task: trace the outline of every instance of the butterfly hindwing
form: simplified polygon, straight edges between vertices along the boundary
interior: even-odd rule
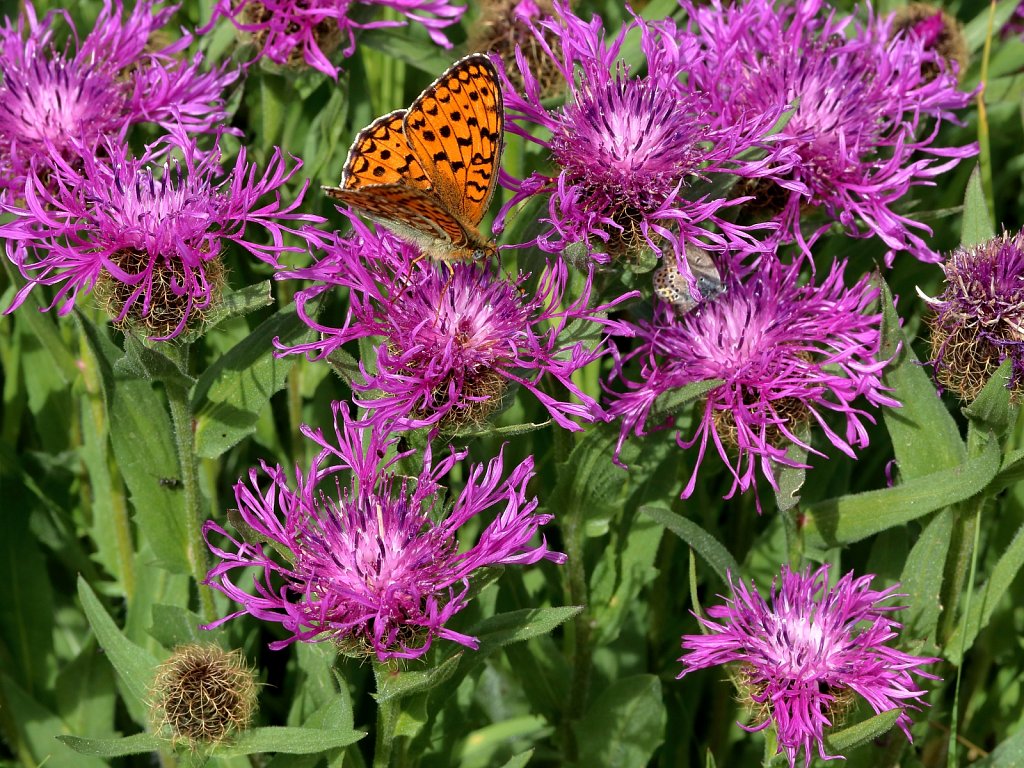
[[[450,242],[457,248],[474,247],[475,239],[465,227],[446,210],[434,196],[423,190],[401,184],[388,184],[349,190],[334,188],[325,189],[329,196],[377,220],[423,248],[424,241],[410,236],[408,230],[410,228],[433,240]]]
[[[496,185],[503,140],[504,116],[500,85],[495,67],[486,54],[472,54],[457,62],[420,96],[406,113],[404,123],[405,137],[420,161],[435,193],[447,207],[466,223],[476,228],[485,215]]]

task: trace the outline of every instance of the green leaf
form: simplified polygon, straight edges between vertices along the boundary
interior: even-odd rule
[[[54,609],[52,589],[45,558],[29,528],[29,516],[24,504],[25,496],[9,477],[3,477],[4,504],[0,506],[0,519],[4,534],[0,543],[0,559],[4,572],[5,587],[0,591],[0,658],[17,683],[34,697],[47,688],[47,661],[53,653],[53,635],[52,628]]]
[[[115,362],[113,369],[115,374],[124,378],[136,378],[159,381],[175,385],[187,390],[193,386],[195,380],[182,369],[177,361],[165,353],[172,342],[148,342],[129,332],[125,334],[125,355]]]
[[[214,644],[221,633],[215,631],[200,630],[199,625],[203,623],[199,616],[182,606],[157,603],[151,608],[152,624],[149,630],[150,635],[159,642],[161,646],[168,649],[187,644]]]
[[[874,534],[903,524],[948,505],[963,501],[985,490],[998,471],[1000,458],[998,446],[993,441],[986,445],[982,454],[953,469],[944,469],[890,488],[853,494],[816,503],[805,508],[807,519],[804,531],[807,542],[819,546],[837,546],[862,540]]]
[[[651,517],[681,538],[709,564],[724,584],[728,584],[728,573],[735,575],[740,574],[740,567],[728,550],[713,536],[694,522],[672,512],[666,508],[652,505],[645,505],[640,508],[640,512]]]
[[[972,427],[993,433],[997,437],[1002,436],[1010,426],[1016,423],[1020,407],[1012,403],[1011,392],[1007,387],[1012,371],[1012,359],[1006,358],[974,401],[963,409],[964,414],[971,421]]]
[[[246,315],[272,304],[273,298],[271,287],[271,281],[267,280],[225,294],[220,302],[207,314],[204,332],[212,328],[222,321],[232,318]]]
[[[435,667],[422,671],[417,670],[401,672],[396,671],[390,674],[378,676],[378,692],[374,697],[378,704],[424,692],[429,690],[451,678],[458,667],[463,653],[458,652]]]
[[[1001,743],[990,753],[985,757],[971,763],[971,768],[1018,768],[1024,764],[1024,729],[1018,728],[1015,733]]]
[[[1014,14],[1018,3],[1014,0],[1001,0],[994,6],[994,13],[991,13],[989,4],[978,6],[980,10],[977,15],[964,25],[963,34],[970,53],[974,54],[981,51],[988,36],[990,27],[998,33],[998,32]]]
[[[667,712],[662,697],[660,680],[652,675],[637,675],[615,681],[596,698],[582,719],[574,727],[580,754],[579,764],[599,768],[630,768],[647,765],[658,746],[664,741]]]
[[[530,749],[509,759],[501,768],[524,768],[528,764],[534,753],[534,749]]]
[[[128,755],[153,752],[166,744],[151,733],[140,733],[128,737],[105,739],[93,739],[74,736],[58,736],[59,740],[78,753],[98,757],[118,757]]]
[[[583,433],[569,453],[567,460],[558,465],[558,480],[546,503],[550,509],[557,510],[560,516],[576,515],[584,521],[611,517],[621,506],[621,500],[630,479],[626,471],[612,463],[609,458],[613,453],[619,438],[618,429],[603,425]],[[634,443],[628,441],[623,447],[623,462],[629,466],[637,454],[637,449]]]
[[[56,681],[55,698],[59,715],[72,733],[108,734],[114,732],[114,722],[116,695],[112,669],[98,649],[95,640],[91,638],[83,644],[79,653],[72,661],[61,668]]]
[[[994,495],[1024,479],[1024,449],[1019,449],[1004,456],[1003,465],[990,487],[990,493]]]
[[[942,611],[940,592],[943,580],[943,574],[952,534],[954,514],[950,507],[938,512],[929,522],[915,543],[906,560],[900,579],[900,591],[906,593],[907,610],[904,614],[905,635],[917,638],[935,638],[938,620]]]
[[[995,229],[993,225],[983,189],[980,166],[976,166],[968,182],[965,196],[961,242],[961,246],[965,248],[980,244],[995,237]]]
[[[582,610],[582,606],[567,606],[563,607],[528,609],[497,614],[481,622],[471,633],[479,638],[480,648],[473,656],[481,656],[512,643],[520,642],[549,633],[562,624],[579,614]]]
[[[289,305],[261,324],[245,339],[230,350],[201,375],[193,395],[193,405],[196,416],[196,454],[205,458],[216,458],[254,431],[261,414],[268,405],[271,396],[285,386],[287,374],[296,361],[291,357],[280,358],[275,355],[275,340],[286,346],[296,345],[312,337],[312,332],[295,313],[294,305]]]
[[[650,419],[651,423],[660,421],[670,414],[676,413],[684,407],[697,400],[712,390],[724,384],[724,379],[709,379],[701,381],[692,382],[682,387],[665,391],[656,398],[651,410]]]
[[[908,480],[927,475],[942,469],[955,467],[965,462],[967,451],[956,423],[941,401],[929,377],[913,353],[909,341],[901,329],[888,286],[883,281],[881,302],[883,315],[881,358],[892,358],[884,373],[883,383],[893,389],[892,395],[903,407],[883,409],[883,417],[892,442],[901,475]]]
[[[115,460],[127,487],[141,536],[152,548],[161,566],[176,572],[188,572],[187,539],[182,494],[173,487],[161,485],[161,479],[178,477],[179,464],[172,438],[173,433],[165,401],[151,382],[132,378],[115,377],[113,368],[121,353],[102,331],[79,312],[76,316],[95,358],[109,417],[109,432]]]
[[[893,728],[902,710],[901,708],[895,708],[875,715],[867,720],[850,727],[828,734],[825,738],[825,742],[830,752],[846,755],[846,753],[885,734]]]
[[[455,756],[461,768],[487,768],[493,765],[495,757],[509,742],[520,743],[524,740],[536,741],[543,735],[550,734],[553,729],[545,718],[535,715],[523,715],[518,717],[510,718],[478,729],[467,734]],[[525,761],[518,764],[525,766]],[[527,762],[530,753],[526,755]]]
[[[15,727],[18,744],[13,743],[10,732],[5,733],[6,741],[27,759],[21,765],[47,766],[51,768],[104,768],[105,763],[92,759],[85,759],[69,750],[57,740],[68,731],[66,726],[46,707],[33,698],[4,673],[0,673],[0,698],[5,704],[5,725],[10,724]]]
[[[664,529],[657,521],[643,517],[632,521],[624,535],[616,535],[612,545],[608,546],[593,572],[588,602],[595,628],[594,642],[597,647],[608,645],[616,639],[624,623],[631,617],[641,590],[655,579],[658,573],[655,562]]]
[[[213,754],[222,757],[260,753],[312,754],[352,744],[366,736],[366,732],[336,727],[322,729],[286,727],[262,727],[248,730],[239,734],[233,742],[216,747]]]
[[[1013,584],[1024,564],[1024,526],[1018,530],[1010,544],[992,569],[989,578],[973,597],[966,622],[962,621],[945,645],[945,654],[953,664],[959,666],[961,659],[961,651],[968,649],[973,645],[979,631],[988,625],[997,606]],[[966,631],[966,643],[963,642]]]
[[[798,505],[800,501],[800,493],[806,478],[806,466],[797,466],[781,465],[776,470],[776,482],[778,487],[775,491],[776,502],[780,512],[788,512]],[[794,443],[790,443],[786,453],[787,459],[799,465],[807,465],[808,449]],[[805,445],[809,445],[811,437],[810,424],[805,424],[798,429],[797,436]]]
[[[138,723],[146,723],[148,689],[158,664],[157,659],[125,637],[112,620],[86,581],[79,576],[78,593],[85,613],[100,645],[117,673],[128,695],[125,699],[129,712]]]

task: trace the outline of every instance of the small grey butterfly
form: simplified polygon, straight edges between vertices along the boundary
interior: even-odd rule
[[[681,274],[675,259],[670,255],[662,260],[661,264],[653,273],[653,283],[655,294],[664,301],[674,306],[678,315],[686,314],[704,301],[711,300],[725,292],[726,288],[719,272],[709,254],[704,250],[688,243],[685,248],[686,259],[695,280],[700,297],[695,297],[685,276]]]

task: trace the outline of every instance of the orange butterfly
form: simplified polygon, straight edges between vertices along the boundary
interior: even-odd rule
[[[456,62],[433,83],[405,110],[398,110],[378,118],[358,133],[349,151],[339,187],[322,187],[331,197],[376,220],[398,236],[418,246],[424,254],[446,262],[494,255],[497,247],[478,231],[496,188],[503,139],[504,111],[499,79],[493,63],[485,54],[473,53]]]

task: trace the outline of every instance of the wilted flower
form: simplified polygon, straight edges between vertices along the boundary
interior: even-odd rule
[[[160,667],[150,687],[150,713],[155,733],[198,750],[222,742],[233,734],[248,727],[256,708],[258,690],[252,669],[248,666],[241,651],[226,651],[213,644],[190,644],[177,647],[171,655]]]
[[[774,580],[769,605],[755,588],[729,579],[734,598],[707,610],[708,618],[696,617],[707,634],[682,636],[684,670],[679,677],[699,669],[726,664],[738,666],[734,679],[758,722],[743,729],[756,732],[773,724],[778,734],[778,753],[784,751],[792,768],[802,752],[805,766],[809,766],[814,750],[823,759],[835,758],[825,753],[822,734],[861,697],[878,713],[900,708],[897,724],[910,741],[908,709],[918,709],[926,692],[918,687],[910,674],[938,680],[921,668],[940,659],[917,657],[888,646],[901,626],[888,615],[903,607],[881,605],[895,595],[896,585],[877,592],[870,589],[873,574],[856,578],[849,572],[829,589],[827,565],[815,571],[794,572],[784,565],[781,571],[781,586]]]
[[[912,2],[898,9],[892,15],[892,33],[918,37],[926,50],[935,51],[949,65],[955,64],[955,73],[961,78],[968,62],[967,44],[963,33],[962,26],[954,16],[942,9],[925,2]],[[932,79],[940,74],[941,68],[934,63],[924,59],[922,63],[925,79]]]
[[[573,382],[571,374],[604,354],[603,325],[611,324],[601,316],[611,305],[590,308],[591,284],[589,277],[575,302],[567,297],[568,270],[562,262],[547,266],[534,289],[524,274],[506,281],[495,277],[488,265],[458,262],[450,267],[420,258],[415,249],[385,231],[373,232],[355,216],[350,215],[354,233],[325,247],[325,256],[311,267],[280,272],[277,277],[316,280],[317,284],[296,294],[299,314],[321,338],[289,349],[323,359],[349,341],[361,338],[380,337],[373,366],[364,361],[360,368],[363,380],[351,382],[357,391],[374,393],[357,403],[374,411],[373,420],[403,429],[434,426],[450,429],[483,422],[499,407],[509,386],[517,384],[533,394],[562,428],[579,429],[572,417],[592,420],[601,413],[596,402]],[[341,328],[321,324],[315,317],[320,295],[338,288],[349,288],[349,310]],[[559,382],[577,402],[551,394],[550,384]]]
[[[465,11],[465,6],[453,6],[446,0],[217,0],[209,23],[200,32],[208,32],[220,18],[228,18],[239,31],[252,36],[259,58],[265,57],[279,65],[296,65],[301,61],[333,78],[337,78],[337,70],[328,56],[341,45],[345,57],[351,56],[355,49],[355,30],[401,26],[413,21],[423,24],[434,43],[449,49],[452,45],[440,30],[457,22]],[[385,7],[405,19],[365,21],[365,7]]]
[[[77,158],[104,151],[104,139],[122,139],[127,126],[148,121],[167,128],[180,124],[189,132],[210,131],[226,122],[223,90],[237,79],[237,72],[222,68],[210,73],[201,73],[202,55],[197,53],[190,61],[180,55],[192,40],[187,36],[161,48],[153,44],[153,37],[168,20],[176,8],[146,0],[139,1],[126,19],[121,0],[104,0],[93,30],[81,43],[67,11],[51,11],[39,22],[32,2],[27,2],[15,25],[9,18],[0,30],[0,194],[20,198],[32,162],[55,153],[72,165],[77,165]],[[54,25],[61,18],[69,26],[72,43],[61,50],[54,42]]]
[[[440,482],[467,453],[455,450],[434,466],[429,445],[414,463],[422,468],[417,478],[400,474],[399,463],[415,451],[389,454],[399,439],[352,425],[345,403],[334,403],[335,431],[333,439],[306,426],[302,433],[321,450],[307,472],[296,466],[293,486],[282,468],[261,463],[265,481],[254,468],[248,482],[235,485],[238,527],[245,538],[254,533],[254,544],[237,540],[211,520],[202,529],[212,552],[221,561],[210,570],[206,583],[242,605],[242,609],[209,625],[210,629],[246,612],[265,621],[279,622],[290,636],[269,646],[277,650],[295,641],[332,640],[348,652],[372,652],[378,659],[422,657],[438,637],[475,649],[478,640],[445,626],[469,601],[471,581],[482,567],[529,564],[545,559],[561,564],[566,556],[549,550],[545,541],[529,543],[551,516],[536,513],[537,499],[527,497],[526,486],[533,474],[533,459],[529,456],[503,480],[503,457],[469,467],[464,488],[447,504]],[[481,530],[477,543],[466,549],[460,547],[460,527],[496,506],[499,514]],[[241,579],[250,565],[259,569],[251,584],[232,582],[233,574]]]
[[[1012,367],[1008,386],[1018,393],[1024,388],[1024,234],[1004,235],[974,247],[957,249],[942,265],[947,288],[935,300],[924,296],[932,311],[929,321],[932,345],[932,364],[938,381],[968,401],[973,401],[1004,360],[1010,359]]]
[[[556,15],[534,26],[536,42],[560,74],[567,92],[566,105],[550,110],[544,104],[545,87],[523,55],[516,57],[525,92],[519,95],[506,75],[505,107],[511,120],[506,129],[544,147],[559,172],[553,178],[536,172],[520,182],[503,176],[503,182],[516,192],[499,215],[498,226],[512,207],[536,194],[549,194],[545,229],[532,241],[545,251],[559,253],[577,243],[599,262],[615,258],[631,260],[643,249],[660,250],[666,241],[681,260],[685,242],[700,239],[720,246],[752,239],[746,228],[737,226],[719,216],[721,209],[736,202],[696,184],[723,172],[760,177],[769,171],[763,162],[737,160],[739,154],[754,148],[783,110],[780,103],[774,113],[744,113],[728,126],[714,122],[703,97],[685,88],[680,79],[691,68],[694,46],[681,45],[672,20],[649,23],[635,17],[609,43],[599,17],[585,23],[560,2],[555,2]],[[644,75],[634,75],[619,54],[627,35],[638,33],[646,63]],[[784,152],[773,153],[773,166],[784,167]],[[537,127],[551,133],[548,140],[532,135]],[[713,234],[704,227],[714,223],[721,231]]]
[[[819,0],[798,0],[792,3],[769,0],[748,0],[725,6],[718,0],[699,5],[681,0],[691,19],[691,30],[683,42],[701,50],[690,69],[690,85],[708,98],[715,125],[726,126],[795,103],[792,114],[776,137],[773,149],[795,151],[799,158],[792,166],[767,174],[761,182],[744,190],[766,200],[780,197],[781,209],[772,213],[781,226],[780,235],[799,241],[806,250],[830,225],[827,221],[808,234],[801,231],[801,220],[808,207],[820,209],[829,219],[840,222],[851,235],[877,235],[889,249],[889,263],[896,251],[907,250],[926,262],[938,260],[914,230],[930,232],[925,225],[897,212],[893,206],[913,186],[924,185],[978,151],[976,145],[945,147],[934,145],[943,121],[956,121],[953,111],[967,106],[972,95],[956,91],[957,76],[941,55],[918,34],[893,35],[891,17],[869,16],[863,26],[851,16],[838,16]],[[925,64],[938,70],[928,77]]]
[[[546,98],[562,91],[567,84],[556,64],[548,55],[551,45],[555,44],[555,36],[548,30],[539,31],[547,40],[547,46],[542,47],[537,38],[537,28],[530,25],[532,21],[554,15],[555,11],[552,0],[488,0],[479,4],[480,16],[473,26],[473,32],[467,45],[467,50],[497,53],[504,63],[504,70],[517,93],[522,91],[524,85],[516,58],[518,48],[527,69],[538,83],[539,93]]]
[[[685,499],[693,492],[709,439],[733,475],[733,485],[726,497],[755,485],[757,470],[776,488],[773,465],[804,466],[786,454],[791,443],[820,455],[799,433],[815,423],[834,446],[849,456],[869,442],[862,420],[873,422],[873,417],[853,403],[861,395],[870,406],[899,405],[885,394],[880,378],[886,361],[875,360],[880,344],[880,315],[866,312],[879,294],[865,276],[849,289],[843,285],[843,263],[836,264],[820,284],[800,284],[800,260],[786,267],[774,259],[765,261],[760,271],[741,281],[736,270],[726,271],[724,293],[681,317],[668,305],[661,305],[652,320],[636,324],[637,348],[619,361],[614,378],[621,378],[628,391],[616,394],[608,412],[622,419],[619,449],[630,434],[643,435],[647,430],[673,426],[674,418],[659,408],[659,397],[692,383],[719,378],[724,382],[707,393],[700,407],[695,434],[689,440],[677,434],[677,441],[683,449],[700,444],[694,471],[682,494]],[[845,420],[845,431],[840,435],[828,424],[828,411]],[[628,378],[626,363],[635,357],[641,364],[635,381]]]
[[[143,156],[135,159],[123,143],[107,142],[103,159],[83,154],[78,168],[56,158],[53,165],[33,166],[26,184],[24,207],[0,203],[0,209],[16,217],[0,226],[0,238],[6,239],[7,254],[28,281],[6,311],[16,309],[36,285],[59,285],[50,308],[57,306],[60,315],[70,312],[81,293],[96,289],[116,323],[134,326],[158,340],[178,336],[190,321],[198,321],[217,298],[223,283],[222,250],[232,241],[259,258],[272,264],[279,253],[303,248],[284,245],[284,233],[297,233],[291,223],[323,221],[320,217],[292,212],[300,205],[307,181],[293,204],[282,205],[279,191],[302,165],[298,162],[290,171],[280,151],[276,149],[262,178],[242,147],[232,169],[226,173],[219,167],[220,151],[202,152],[180,129],[151,145]],[[267,245],[246,232],[247,224],[264,229],[272,242]],[[262,198],[274,192],[270,203]],[[173,150],[181,156],[168,159]]]

